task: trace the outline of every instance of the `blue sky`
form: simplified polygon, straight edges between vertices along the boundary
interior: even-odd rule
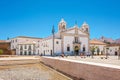
[[[115,39],[120,38],[120,1],[118,0],[0,0],[0,39],[7,39],[7,37],[11,37],[10,38],[18,36],[23,36],[42,37],[46,37],[50,35],[51,35],[52,26],[54,25],[55,26],[55,30],[57,33],[58,29],[58,22],[62,19],[60,18],[64,18],[67,23],[67,26],[68,28],[73,26],[75,26],[75,20],[80,27],[85,20],[89,25],[90,27],[90,38],[98,38],[102,36],[102,35],[108,37]]]

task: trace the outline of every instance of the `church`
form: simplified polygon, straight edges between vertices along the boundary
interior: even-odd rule
[[[90,49],[88,48],[90,47],[89,42],[90,33],[89,32],[89,26],[88,24],[84,22],[81,26],[79,26],[76,24],[72,27],[71,28],[67,28],[67,24],[65,20],[64,19],[60,19],[62,20],[58,23],[58,32],[53,35],[51,35],[48,37],[44,38],[40,38],[30,37],[20,36],[13,38],[7,41],[11,42],[11,49],[16,51],[16,55],[59,55],[63,54],[72,55],[77,55],[82,54],[80,53],[86,54],[88,53]]]
[[[59,55],[63,53],[63,54],[72,55],[79,55],[80,53],[87,54],[89,51],[89,35],[90,37],[89,30],[89,25],[85,22],[79,27],[77,24],[70,28],[67,28],[67,24],[65,20],[64,19],[60,19],[62,20],[58,23],[58,32],[53,35],[49,36],[50,37],[44,38],[42,39],[39,44],[40,44],[40,53],[43,55]]]

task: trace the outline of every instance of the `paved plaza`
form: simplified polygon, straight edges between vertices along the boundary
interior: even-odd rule
[[[108,64],[113,65],[120,66],[120,60],[118,60],[118,56],[108,56],[107,60],[106,58],[105,60],[105,56],[93,56],[93,57],[92,59],[90,55],[90,57],[82,56],[69,56],[65,57],[64,58],[62,57],[56,57],[54,58],[63,59],[74,60],[87,62],[98,63],[104,64]]]
[[[41,63],[40,62],[41,57],[39,56],[16,56],[12,57],[4,57],[0,58],[0,80],[73,80],[68,77],[50,68],[46,66]],[[56,59],[69,61],[81,63],[93,65],[94,63],[94,65],[98,65],[98,63],[100,67],[101,65],[106,67],[106,65],[109,67],[120,69],[120,60],[118,60],[118,56],[108,56],[107,60],[106,58],[105,60],[105,56],[94,56],[94,58],[83,56],[75,56],[59,57],[61,56],[57,57],[54,57],[42,56],[45,57]]]

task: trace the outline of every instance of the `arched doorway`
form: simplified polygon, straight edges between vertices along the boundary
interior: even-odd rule
[[[74,50],[74,54],[77,55],[79,55],[79,47],[77,46],[75,46]]]

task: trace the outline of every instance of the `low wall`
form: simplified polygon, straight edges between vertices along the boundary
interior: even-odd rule
[[[120,80],[120,69],[118,68],[114,68],[101,66],[88,64],[79,62],[80,61],[74,61],[66,60],[61,58],[61,59],[50,58],[46,57],[41,57],[40,61],[47,65],[48,65],[52,67],[53,67],[53,68],[65,73],[77,78],[81,80]]]
[[[24,59],[26,60],[22,59],[24,60],[0,60],[0,66],[12,65],[16,65],[27,64],[39,63],[41,61],[38,59]]]

